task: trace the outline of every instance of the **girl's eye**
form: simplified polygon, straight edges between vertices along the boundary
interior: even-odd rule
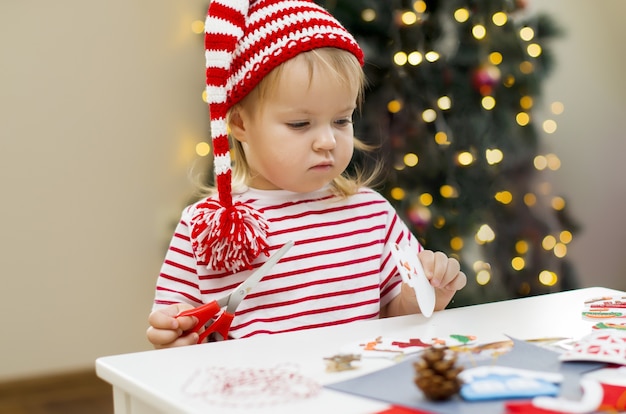
[[[352,124],[352,119],[350,118],[343,118],[345,119],[340,119],[334,122],[338,125],[341,126],[346,126]]]
[[[306,121],[303,121],[299,122],[293,122],[287,123],[287,126],[292,129],[301,129],[306,128],[309,124],[310,123]]]

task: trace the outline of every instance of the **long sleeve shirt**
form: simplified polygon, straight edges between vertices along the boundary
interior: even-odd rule
[[[392,244],[411,245],[416,255],[422,248],[387,200],[371,189],[363,188],[355,195],[345,198],[334,195],[327,189],[302,194],[280,190],[272,191],[249,189],[233,196],[233,201],[243,201],[262,213],[269,223],[268,240],[271,254],[291,239],[295,244],[243,300],[237,310],[230,331],[230,337],[238,338],[300,330],[378,318],[381,307],[399,294],[401,279],[391,254]],[[227,295],[268,258],[263,254],[252,263],[252,269],[237,272],[215,271],[197,263],[190,239],[190,221],[196,209],[197,203],[185,208],[173,236],[157,281],[154,309],[170,304],[184,302],[197,306]]]

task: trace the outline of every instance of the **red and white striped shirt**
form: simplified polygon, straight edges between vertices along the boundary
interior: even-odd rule
[[[244,299],[237,310],[230,331],[230,337],[241,338],[261,334],[272,334],[379,318],[379,309],[400,293],[401,279],[391,256],[391,246],[395,243],[414,246],[416,253],[422,248],[386,199],[371,189],[363,188],[355,195],[345,198],[333,195],[328,189],[302,194],[280,190],[272,191],[249,189],[243,193],[233,195],[233,201],[243,201],[262,213],[269,223],[268,241],[271,254],[291,239],[295,244],[250,293]],[[191,246],[189,221],[194,215],[195,203],[184,210],[169,247],[157,281],[154,309],[170,304],[183,302],[197,306],[227,295],[267,259],[263,254],[252,263],[253,268],[233,274],[227,271],[215,271],[197,263]]]

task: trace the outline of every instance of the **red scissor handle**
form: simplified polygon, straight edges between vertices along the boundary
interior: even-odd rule
[[[201,343],[210,333],[216,332],[221,336],[223,340],[228,340],[228,334],[232,321],[234,318],[234,314],[229,313],[225,311],[219,315],[217,319],[200,334],[199,338],[198,343]]]
[[[198,322],[191,330],[191,332],[197,332],[208,323],[211,319],[215,319],[199,336],[199,339],[197,343],[201,343],[209,334],[216,332],[221,335],[223,339],[228,339],[228,334],[234,315],[226,312],[222,312],[215,320],[216,314],[217,316],[221,310],[221,306],[215,300],[198,307],[184,311],[178,314],[177,317],[186,316],[192,316],[197,318]]]

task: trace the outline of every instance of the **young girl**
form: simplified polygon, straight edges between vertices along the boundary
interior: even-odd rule
[[[229,332],[232,339],[285,332],[420,312],[413,289],[403,283],[391,255],[392,245],[410,246],[419,257],[436,295],[435,310],[443,310],[467,280],[457,261],[439,252],[424,251],[388,202],[369,187],[376,174],[346,173],[354,151],[369,149],[353,136],[352,116],[361,99],[364,84],[363,53],[351,35],[324,9],[310,1],[278,0],[239,1],[213,0],[206,21],[207,91],[210,107],[217,191],[185,209],[173,237],[157,282],[153,311],[149,317],[148,338],[156,348],[195,344],[199,334],[187,332],[197,323],[195,317],[176,317],[181,312],[227,295],[288,240],[295,244],[240,304]],[[227,127],[233,142],[233,165],[231,169]]]

